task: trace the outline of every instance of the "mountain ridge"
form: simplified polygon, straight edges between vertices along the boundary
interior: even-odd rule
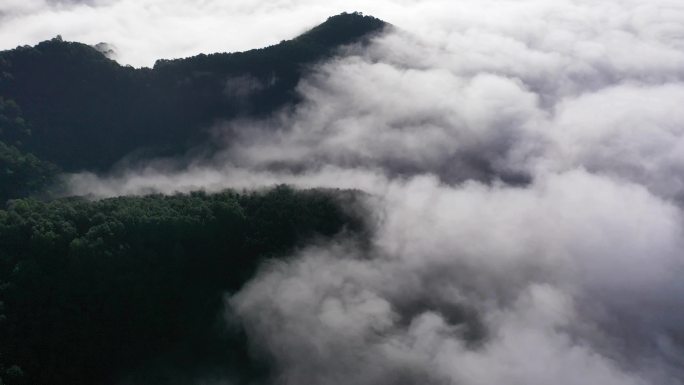
[[[15,127],[4,127],[0,118],[0,140],[55,164],[67,171],[89,170],[106,171],[128,154],[138,151],[153,155],[170,155],[182,153],[208,138],[206,129],[218,120],[227,120],[237,117],[262,117],[298,100],[295,88],[301,78],[312,65],[335,55],[340,46],[365,41],[389,25],[376,18],[355,13],[344,13],[328,18],[325,22],[295,38],[268,47],[241,52],[202,54],[180,59],[159,59],[152,68],[136,68],[121,65],[93,47],[85,44],[63,41],[60,37],[39,43],[33,47],[23,46],[0,52],[0,98],[18,105],[29,134],[19,135]]]

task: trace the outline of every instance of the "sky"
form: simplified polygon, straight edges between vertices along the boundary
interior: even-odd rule
[[[0,37],[2,46],[30,43],[61,33],[65,39],[115,44],[122,64],[149,65],[157,58],[262,46],[291,37],[337,12],[358,10],[381,17],[398,27],[374,38],[369,47],[347,46],[338,56],[314,68],[297,86],[303,102],[263,119],[219,122],[213,129],[217,143],[227,131],[232,139],[218,155],[180,164],[171,159],[158,159],[124,167],[105,175],[83,173],[65,176],[72,193],[97,197],[265,187],[284,182],[301,188],[321,187],[357,189],[368,194],[363,206],[373,229],[368,247],[346,237],[301,249],[288,260],[267,265],[239,292],[226,295],[226,317],[242,321],[257,353],[276,365],[275,384],[450,384],[479,385],[505,383],[525,385],[636,384],[680,385],[684,383],[684,258],[684,56],[684,5],[679,1],[585,0],[378,1],[373,3],[300,1],[95,1],[83,2],[5,1]]]
[[[328,17],[343,12],[361,11],[391,22],[410,21],[412,11],[423,6],[414,1],[348,1],[336,0],[323,2],[310,0],[279,0],[264,2],[249,0],[224,1],[220,0],[41,0],[3,0],[0,4],[0,49],[10,49],[19,45],[32,44],[61,35],[64,39],[91,44],[106,42],[116,47],[119,54],[117,59],[120,63],[136,66],[152,66],[157,59],[185,57],[200,53],[241,51],[270,45],[293,37],[322,22]]]

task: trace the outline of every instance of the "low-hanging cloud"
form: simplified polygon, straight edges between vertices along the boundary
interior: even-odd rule
[[[678,305],[684,292],[677,278],[681,274],[682,220],[680,208],[663,202],[638,185],[607,180],[584,171],[573,171],[538,180],[526,188],[469,183],[456,189],[443,184],[433,177],[421,177],[389,184],[377,209],[385,213],[370,256],[343,244],[304,251],[294,261],[266,266],[258,277],[228,302],[243,319],[255,344],[278,364],[278,381],[289,384],[310,381],[326,383],[441,383],[486,384],[503,382],[526,383],[678,384],[682,373],[680,330],[684,315]]]
[[[259,121],[227,121],[215,128],[216,140],[226,139],[226,151],[187,165],[154,162],[105,177],[89,174],[70,175],[71,192],[96,196],[261,187],[283,182],[301,187],[356,188],[369,193],[368,212],[375,224],[370,248],[342,239],[300,251],[294,258],[265,266],[245,288],[225,300],[232,316],[242,320],[256,351],[275,365],[274,384],[682,384],[684,378],[684,5],[669,1],[532,1],[397,2],[394,9],[414,7],[416,19],[373,40],[369,47],[347,47],[341,56],[317,67],[299,85],[302,103]]]

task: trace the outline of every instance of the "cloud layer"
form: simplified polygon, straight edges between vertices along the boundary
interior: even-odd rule
[[[228,121],[215,128],[217,140],[230,137],[222,154],[183,165],[161,160],[105,177],[83,174],[70,176],[72,192],[99,196],[227,188],[259,188],[277,183],[362,189],[370,194],[368,209],[375,226],[370,248],[359,248],[349,239],[300,251],[292,260],[268,265],[242,291],[226,300],[232,314],[243,321],[257,352],[276,364],[275,383],[442,384],[683,384],[684,372],[684,296],[682,248],[684,244],[684,113],[684,6],[675,1],[574,1],[380,1],[399,29],[378,37],[368,48],[349,47],[344,55],[315,69],[298,87],[304,102],[262,121]],[[277,2],[269,16],[288,8]],[[296,12],[306,1],[290,3]],[[265,5],[254,6],[253,13],[264,12]],[[411,22],[406,9],[415,12]]]

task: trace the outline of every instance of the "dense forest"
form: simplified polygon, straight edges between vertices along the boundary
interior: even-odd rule
[[[205,141],[210,126],[216,121],[243,116],[261,116],[269,114],[286,105],[298,102],[295,88],[303,73],[314,64],[335,54],[340,46],[364,40],[384,27],[385,23],[373,17],[345,13],[334,17],[296,38],[265,48],[236,53],[203,54],[183,59],[157,61],[153,68],[136,68],[120,65],[92,46],[63,40],[59,37],[32,46],[24,46],[0,53],[0,142],[10,145],[22,144],[22,150],[57,165],[67,171],[88,170],[106,170],[127,154],[170,155],[180,153]]]
[[[357,233],[364,228],[362,220],[345,209],[355,205],[355,194],[336,191],[313,190],[296,192],[286,187],[279,187],[267,192],[175,195],[171,196],[123,197],[92,202],[77,197],[46,202],[31,199],[13,200],[6,211],[0,211],[0,384],[112,384],[124,381],[148,384],[182,384],[203,376],[235,379],[243,383],[268,375],[267,364],[251,357],[238,324],[231,328],[224,318],[223,298],[225,294],[240,288],[264,260],[279,257],[318,238],[330,237],[344,232]]]
[[[57,183],[58,168],[51,163],[42,161],[30,153],[23,153],[14,146],[8,146],[0,141],[0,203],[4,203],[8,200],[34,195],[46,195],[52,187],[53,189]]]
[[[40,160],[34,155],[20,150],[24,141],[31,135],[31,128],[24,118],[21,110],[14,100],[6,100],[0,96],[0,136],[4,141],[0,140],[0,208],[8,200],[39,194],[44,194],[56,183],[59,170],[54,164]]]

